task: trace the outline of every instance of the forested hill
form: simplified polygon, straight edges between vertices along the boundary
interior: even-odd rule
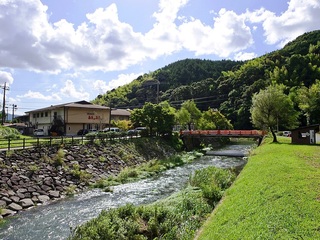
[[[219,109],[232,123],[236,129],[246,129],[251,128],[250,115],[249,111],[251,104],[252,95],[272,83],[283,84],[287,86],[286,93],[291,94],[294,101],[300,96],[295,95],[296,89],[301,86],[310,87],[317,79],[320,80],[320,30],[304,34],[286,45],[282,49],[264,55],[255,59],[244,62],[240,62],[227,60],[217,61],[194,59],[187,59],[175,62],[157,70],[139,77],[130,83],[99,96],[92,102],[103,105],[109,105],[111,100],[112,107],[127,108],[134,108],[142,106],[146,102],[169,101],[172,106],[179,107],[182,102],[189,99],[194,99],[198,107],[202,110],[206,110],[210,107]],[[320,119],[313,118],[313,121],[319,123]],[[304,120],[302,115],[301,120],[302,125]],[[295,105],[298,106],[297,100]]]
[[[207,96],[212,96],[214,92],[210,91],[209,87],[214,91],[213,83],[220,77],[222,71],[228,71],[239,67],[244,62],[239,62],[228,60],[217,61],[196,59],[185,59],[170,64],[153,72],[140,76],[128,84],[117,88],[97,97],[94,101],[94,103],[105,105],[109,105],[111,98],[112,102],[112,106],[120,108],[134,108],[143,106],[145,102],[154,102],[167,100],[176,105],[180,104],[185,100],[193,98],[197,98]],[[207,105],[206,105],[202,106],[207,110]],[[207,101],[207,104],[211,103]]]

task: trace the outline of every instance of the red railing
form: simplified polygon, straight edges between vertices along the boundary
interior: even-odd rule
[[[184,131],[180,131],[180,134],[183,135],[202,135],[211,136],[209,135],[218,136],[263,136],[267,134],[266,131],[252,130],[194,130],[188,131],[190,130],[186,130]]]

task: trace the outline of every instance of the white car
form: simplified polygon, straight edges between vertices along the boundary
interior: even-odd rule
[[[108,127],[106,128],[105,128],[101,131],[104,132],[110,132],[108,131],[113,132],[120,132],[120,129],[116,127],[109,127],[111,128]]]
[[[44,130],[42,129],[35,129],[33,133],[34,136],[44,136]]]
[[[283,131],[283,136],[287,137],[291,137],[291,131]]]

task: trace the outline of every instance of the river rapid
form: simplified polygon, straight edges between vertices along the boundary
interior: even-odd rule
[[[119,185],[114,187],[112,192],[104,192],[99,189],[90,190],[73,197],[64,199],[47,205],[37,207],[21,213],[10,219],[6,219],[7,223],[0,227],[0,240],[20,240],[57,239],[66,239],[70,233],[70,229],[91,219],[98,216],[101,210],[115,208],[129,203],[137,205],[150,203],[166,197],[184,188],[187,184],[189,177],[195,170],[204,168],[210,166],[214,166],[223,168],[240,167],[246,163],[246,159],[241,157],[209,156],[203,156],[188,164],[168,170],[155,177],[142,180],[137,182]],[[233,150],[248,153],[255,145],[238,145],[229,145],[220,150]]]

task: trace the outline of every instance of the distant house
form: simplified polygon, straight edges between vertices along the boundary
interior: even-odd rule
[[[111,120],[117,121],[122,120],[129,120],[131,112],[127,110],[123,109],[112,109],[111,112]]]
[[[301,127],[291,130],[291,135],[292,143],[297,144],[316,144],[317,140],[317,132],[319,132],[319,124],[315,125],[312,125]]]
[[[51,133],[67,135],[75,135],[79,130],[84,129],[95,129],[97,130],[102,129],[108,126],[110,121],[110,108],[104,106],[96,105],[86,101],[77,101],[79,102],[74,102],[57,105],[52,105],[48,107],[34,110],[26,112],[29,116],[29,125],[36,129],[44,129],[45,135],[49,135]]]

